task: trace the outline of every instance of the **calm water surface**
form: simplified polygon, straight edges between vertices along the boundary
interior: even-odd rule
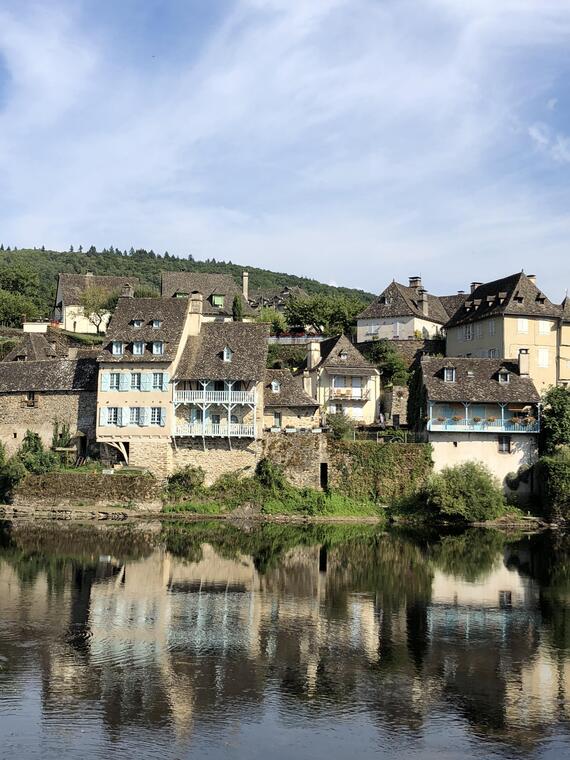
[[[549,535],[504,537],[498,533],[472,530],[458,535],[421,537],[383,532],[371,527],[265,525],[248,531],[222,524],[142,524],[105,527],[12,522],[0,524],[0,758],[270,758],[438,758],[570,758],[570,537]]]

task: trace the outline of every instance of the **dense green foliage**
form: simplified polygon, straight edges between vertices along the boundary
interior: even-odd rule
[[[86,289],[81,298],[81,305],[87,318],[95,327],[99,335],[105,318],[107,314],[115,309],[119,295],[119,293],[115,292],[110,294],[103,287],[93,286]]]
[[[243,302],[242,298],[238,293],[234,297],[232,305],[232,312],[233,320],[240,322],[243,320]]]
[[[273,308],[262,307],[258,315],[256,321],[259,323],[269,324],[271,333],[273,335],[279,335],[286,331],[288,327],[285,317],[282,313]]]
[[[326,423],[332,437],[336,440],[350,439],[355,428],[354,424],[345,412],[338,412],[333,414],[327,414]]]
[[[566,521],[570,520],[570,447],[560,447],[554,455],[541,457],[536,467],[536,478],[539,488],[540,499],[544,513],[547,519],[557,521],[561,520]]]
[[[497,518],[504,512],[505,502],[502,490],[498,482],[484,465],[476,462],[466,462],[460,465],[443,469],[440,473],[432,475],[427,485],[426,494],[428,507],[439,519],[475,522],[491,520]]]
[[[165,270],[221,273],[230,275],[241,285],[241,273],[245,267],[228,262],[219,262],[215,260],[195,261],[192,257],[181,259],[167,253],[160,255],[143,249],[124,251],[111,247],[102,251],[96,251],[94,247],[73,252],[64,252],[30,249],[7,250],[0,244],[0,290],[22,294],[34,304],[38,316],[49,317],[55,300],[58,274],[62,272],[83,273],[90,271],[97,275],[135,275],[139,277],[142,288],[156,292],[160,287],[160,273]],[[278,288],[298,286],[310,294],[344,295],[351,299],[361,299],[365,302],[372,300],[372,295],[360,291],[326,285],[315,280],[253,267],[247,267],[250,274],[250,285],[251,289],[264,288]],[[0,323],[2,323],[2,297],[0,292]],[[37,316],[25,309],[27,316]]]
[[[319,293],[308,297],[290,299],[286,306],[285,314],[288,325],[293,329],[303,330],[307,327],[311,328],[318,333],[330,335],[342,333],[351,334],[358,314],[365,308],[367,302],[361,297],[349,296],[342,294]]]
[[[570,445],[570,389],[561,386],[551,387],[543,396],[543,408],[541,422],[541,441],[542,449],[548,454],[552,454],[559,445]]]
[[[268,345],[267,368],[298,370],[303,364],[306,358],[307,352],[306,346],[302,345],[285,345],[273,343]]]
[[[35,320],[39,314],[39,309],[36,302],[29,297],[21,295],[16,292],[11,292],[4,290],[0,290],[0,324],[5,326],[14,327],[20,327],[24,317],[29,320]]]
[[[402,357],[394,348],[390,341],[385,339],[380,339],[365,346],[362,350],[363,354],[382,372],[382,380],[383,384],[390,384],[403,386],[407,385],[410,378],[410,374],[406,362]]]

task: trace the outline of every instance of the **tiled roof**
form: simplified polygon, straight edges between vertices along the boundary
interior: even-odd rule
[[[378,297],[358,315],[357,319],[386,318],[391,318],[403,316],[413,316],[443,325],[449,319],[449,315],[441,302],[439,297],[426,293],[428,304],[428,314],[424,315],[421,304],[419,290],[393,281]]]
[[[273,307],[282,306],[288,302],[291,298],[308,298],[309,294],[304,290],[297,286],[286,287],[282,288],[267,288],[250,290],[249,297],[249,301],[255,309],[265,306]]]
[[[99,354],[99,361],[114,362],[171,362],[175,357],[184,327],[189,303],[187,299],[139,298],[121,297],[108,326],[103,347]],[[122,341],[126,346],[124,356],[113,356],[111,351],[112,341]],[[144,356],[134,356],[132,352],[132,344],[135,340],[146,343]],[[161,340],[164,344],[164,354],[155,356],[151,352],[150,343]],[[152,328],[152,320],[160,320],[160,328]],[[133,323],[138,319],[144,323],[138,329]]]
[[[45,335],[36,333],[24,333],[21,339],[15,347],[4,357],[3,362],[20,360],[31,361],[38,361],[52,359],[65,352],[58,352],[58,346],[51,343],[46,339]]]
[[[202,324],[200,334],[188,338],[177,372],[178,379],[199,380],[232,380],[259,381],[264,379],[268,347],[267,340],[269,333],[269,325],[238,322],[211,322]],[[224,361],[223,352],[226,347],[232,351],[231,361]]]
[[[291,371],[286,369],[276,370],[266,370],[265,376],[264,403],[265,407],[307,407],[318,408],[318,402],[304,391],[301,379],[294,376]],[[272,387],[272,381],[278,381],[280,388],[278,392],[273,392]]]
[[[93,275],[65,273],[59,274],[59,283],[58,290],[61,298],[66,306],[80,304],[82,295],[87,289],[93,287],[102,288],[110,294],[114,292],[121,292],[127,284],[136,289],[139,285],[139,278],[131,275],[119,276]]]
[[[0,363],[0,392],[54,391],[96,391],[97,385],[97,362],[92,358],[84,358],[77,360],[58,359],[45,361],[5,362]]]
[[[243,314],[250,317],[254,312],[243,297],[242,290],[230,275],[202,273],[162,271],[161,276],[161,295],[165,298],[172,298],[178,293],[184,293],[189,295],[194,292],[200,292],[203,297],[203,314],[208,315],[219,315],[231,317],[234,297],[238,294],[242,299]],[[223,307],[214,306],[212,302],[212,295],[224,295],[224,303]]]
[[[561,316],[562,308],[552,303],[524,273],[520,272],[498,280],[482,284],[466,297],[462,305],[449,321],[446,327],[452,327],[489,317],[505,315],[514,316],[533,316],[549,318],[556,318]]]
[[[423,382],[427,392],[428,400],[446,402],[466,402],[481,403],[485,402],[506,403],[518,402],[525,403],[536,403],[541,399],[530,376],[520,376],[518,362],[498,359],[461,358],[449,357],[445,358],[425,357],[421,362]],[[444,382],[444,368],[455,368],[456,376],[455,382]],[[509,383],[499,383],[498,375],[501,368],[509,371]]]
[[[349,340],[345,335],[339,335],[325,340],[319,343],[321,355],[320,362],[310,371],[315,371],[321,368],[365,369],[374,373],[375,368]],[[307,365],[306,359],[302,367],[305,369]],[[346,354],[346,359],[341,358],[342,354]]]
[[[454,315],[468,297],[466,293],[458,293],[453,295],[443,296],[439,296],[439,299],[443,307],[450,318],[454,316]]]

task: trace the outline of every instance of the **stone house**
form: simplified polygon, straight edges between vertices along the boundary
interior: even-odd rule
[[[315,399],[305,392],[300,378],[294,376],[289,369],[272,369],[265,372],[264,396],[264,427],[266,432],[278,433],[283,431],[292,432],[305,432],[315,430],[320,431],[320,423],[319,406]]]
[[[408,286],[393,281],[379,296],[357,316],[357,344],[380,339],[435,339],[441,337],[444,326],[466,296],[463,294],[439,297],[431,294],[424,288],[420,277],[410,277]]]
[[[344,413],[356,423],[363,424],[373,424],[379,418],[381,389],[380,374],[377,368],[363,356],[360,352],[343,334],[320,342],[313,341],[308,344],[308,353],[303,369],[303,385],[306,393],[316,400],[324,413]]]
[[[426,357],[421,361],[421,376],[422,390],[419,414],[433,451],[434,466],[436,471],[468,461],[479,461],[486,465],[503,484],[508,475],[536,463],[538,456],[538,436],[540,429],[540,396],[529,373],[529,355],[523,348],[517,361],[498,359],[442,358]],[[520,491],[528,490],[529,486],[523,483]]]
[[[448,322],[446,326],[446,352],[448,356],[517,359],[521,349],[528,350],[530,374],[541,394],[551,385],[570,382],[570,306],[553,304],[536,285],[535,277],[521,272],[487,283],[472,282],[471,292]]]
[[[283,314],[289,301],[294,298],[308,298],[308,293],[304,290],[296,286],[286,286],[282,288],[264,288],[251,291],[249,295],[249,304],[255,310],[259,310],[262,308],[271,308]]]
[[[139,278],[130,275],[126,276],[116,276],[96,275],[89,272],[85,274],[63,273],[59,275],[53,316],[55,321],[59,322],[65,331],[81,333],[97,333],[97,326],[85,315],[81,302],[84,294],[88,289],[96,287],[103,290],[110,296],[114,293],[120,293],[127,288],[136,289],[139,285]],[[111,315],[109,313],[104,316],[98,331],[104,333]]]
[[[6,361],[0,363],[0,440],[6,448],[8,454],[14,453],[20,446],[27,430],[38,433],[46,446],[51,446],[55,422],[68,424],[80,455],[85,455],[95,440],[95,415],[97,392],[97,364],[94,358],[82,358],[73,360],[56,358],[48,360]]]
[[[163,298],[187,298],[191,294],[197,292],[201,293],[203,297],[203,313],[202,318],[204,322],[216,321],[220,322],[233,320],[233,303],[236,296],[240,297],[242,301],[243,321],[253,321],[255,314],[249,303],[249,275],[247,271],[242,272],[242,286],[241,290],[230,275],[193,272],[181,272],[163,271],[161,275],[161,294]]]

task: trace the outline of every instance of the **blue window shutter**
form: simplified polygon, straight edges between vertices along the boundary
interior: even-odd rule
[[[141,391],[152,391],[152,377],[153,373],[149,372],[143,372],[141,375]]]
[[[150,423],[150,414],[151,416],[150,408],[144,407],[142,407],[140,413],[140,425],[143,426],[148,426]]]
[[[166,423],[166,407],[161,407],[160,416],[160,426],[164,427]]]
[[[101,390],[104,391],[109,391],[110,389],[110,372],[104,372],[102,373],[101,382]]]
[[[162,390],[164,391],[168,390],[168,388],[170,380],[169,373],[167,372],[163,372],[162,377]]]
[[[121,427],[125,427],[128,423],[129,416],[130,412],[128,407],[122,407],[118,409],[118,425]]]
[[[119,391],[125,391],[129,390],[130,386],[130,374],[125,372],[121,372],[119,378]]]
[[[99,411],[99,425],[102,426],[107,426],[108,422],[108,411],[106,407],[101,407]]]

